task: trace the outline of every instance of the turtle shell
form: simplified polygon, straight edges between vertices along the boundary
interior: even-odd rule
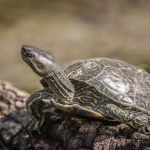
[[[72,62],[68,65],[64,69],[67,76],[70,80],[74,80],[86,83],[90,86],[95,88],[97,92],[106,96],[111,100],[115,101],[119,104],[126,104],[143,109],[144,110],[150,112],[150,75],[145,71],[141,68],[136,66],[131,65],[123,61],[113,59],[101,58],[93,58],[95,59],[80,60]]]

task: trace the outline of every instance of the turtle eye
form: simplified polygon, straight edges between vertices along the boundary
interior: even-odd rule
[[[28,57],[32,58],[33,56],[34,55],[29,52],[27,52],[26,55],[26,57]]]

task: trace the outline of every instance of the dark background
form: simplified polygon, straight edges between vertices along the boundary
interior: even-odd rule
[[[23,44],[30,44],[41,48],[53,54],[57,58],[60,63],[68,63],[68,62],[76,59],[98,57],[105,57],[121,59],[133,64],[145,67],[150,65],[150,0],[74,0],[4,0],[0,0],[0,79],[6,80],[11,82],[18,87],[30,91],[41,88],[37,77],[21,59],[20,54],[20,49]]]

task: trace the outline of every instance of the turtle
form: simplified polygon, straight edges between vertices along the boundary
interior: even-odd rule
[[[137,66],[132,65],[124,61],[115,59],[105,58],[94,58],[78,60],[73,61],[66,65],[62,66],[58,63],[56,59],[43,50],[39,48],[33,46],[27,45],[22,45],[21,52],[22,58],[31,68],[37,75],[41,77],[41,84],[43,85],[43,89],[32,94],[28,99],[26,103],[26,107],[29,113],[34,119],[36,123],[36,127],[42,125],[44,118],[42,113],[42,109],[41,105],[48,105],[67,112],[92,118],[103,119],[114,121],[118,121],[127,125],[131,127],[136,130],[143,131],[149,131],[150,117],[150,76],[148,72],[141,68]]]

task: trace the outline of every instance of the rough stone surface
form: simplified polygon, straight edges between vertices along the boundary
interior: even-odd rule
[[[126,125],[112,122],[106,122],[98,120],[94,120],[90,118],[86,118],[79,116],[75,116],[72,114],[67,113],[48,107],[44,108],[44,112],[46,117],[46,120],[43,126],[40,130],[41,134],[39,134],[36,132],[31,133],[27,132],[23,125],[28,119],[30,117],[26,111],[25,107],[25,103],[27,98],[29,94],[18,89],[13,86],[9,83],[0,80],[0,149],[3,150],[25,150],[61,150],[114,150],[146,150],[150,149],[150,135],[147,135],[134,131],[128,127]]]

